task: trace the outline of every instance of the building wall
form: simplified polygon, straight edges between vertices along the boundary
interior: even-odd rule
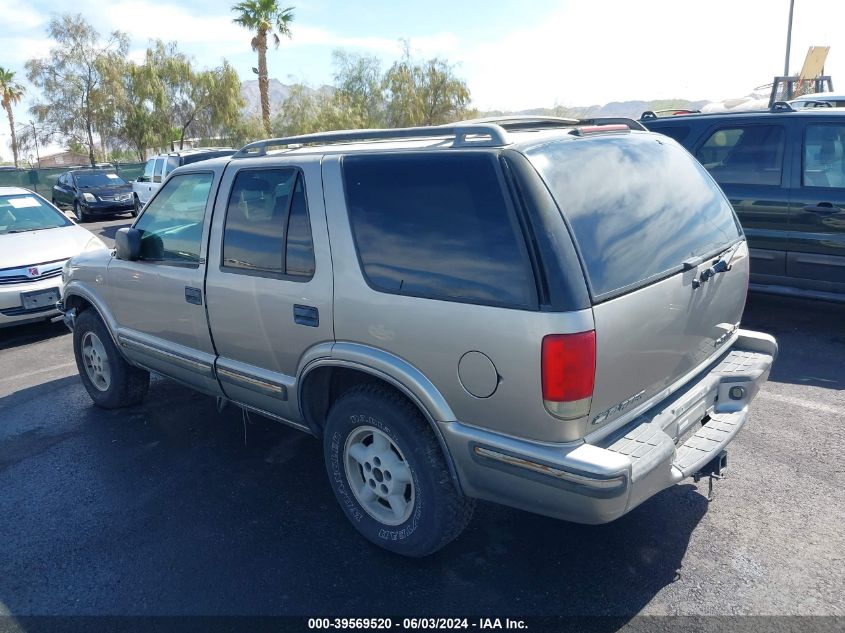
[[[41,157],[39,163],[39,168],[48,168],[78,166],[90,165],[90,161],[88,155],[69,151]]]

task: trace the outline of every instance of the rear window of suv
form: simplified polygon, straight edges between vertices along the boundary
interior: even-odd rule
[[[594,299],[600,300],[635,287],[677,269],[689,258],[713,254],[733,242],[742,234],[730,204],[702,166],[674,141],[645,134],[630,133],[574,140],[561,140],[530,148],[526,154],[544,179],[571,227],[587,272]]]
[[[512,307],[535,307],[536,290],[525,244],[514,212],[508,204],[493,154],[464,152],[449,155],[372,155],[346,156],[343,161],[344,180],[351,224],[364,274],[370,285],[377,290],[397,294]]]

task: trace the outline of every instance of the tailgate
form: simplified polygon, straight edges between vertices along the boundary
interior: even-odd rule
[[[593,302],[596,343],[596,370],[587,434],[608,424],[681,379],[729,345],[743,311],[749,271],[748,251],[734,211],[718,185],[692,156],[670,138],[645,132],[601,133],[582,138],[544,142],[525,151],[551,191],[575,241]],[[718,273],[701,275],[719,260]]]
[[[700,266],[594,306],[597,351],[595,387],[587,432],[595,430],[611,422],[668,387],[726,349],[741,318],[746,290],[749,260],[747,246],[743,242],[732,261],[731,269],[714,277],[695,289],[692,283],[711,262],[707,260]]]

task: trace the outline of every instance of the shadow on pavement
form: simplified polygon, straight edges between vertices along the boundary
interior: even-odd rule
[[[770,379],[777,382],[807,385],[840,390],[845,389],[845,304],[814,301],[750,292],[741,326],[772,334],[779,342],[779,356],[773,367]]]
[[[119,229],[129,227],[134,221],[134,217],[128,217],[124,223],[118,224],[112,224],[95,229],[89,227],[89,230],[91,230],[101,237],[107,237],[113,244],[116,233]],[[122,217],[110,218],[116,220],[123,219]]]
[[[62,321],[60,317],[56,316],[49,321],[44,321],[22,325],[18,325],[0,328],[0,351],[17,347],[40,341],[46,340],[70,333]]]
[[[154,381],[145,405],[120,411],[94,409],[77,380],[66,379],[15,394],[14,402],[0,399],[0,427],[10,418],[19,421],[8,442],[26,454],[6,457],[0,469],[0,554],[5,572],[0,575],[0,602],[13,614],[147,614],[492,615],[635,615],[659,590],[679,577],[690,536],[707,509],[707,501],[690,485],[672,487],[619,521],[603,526],[578,526],[488,504],[479,504],[474,520],[460,539],[429,559],[401,559],[369,544],[347,523],[329,488],[319,441],[254,415],[249,419],[234,407],[218,415],[212,400],[164,380]],[[26,396],[41,395],[48,389],[50,400]]]

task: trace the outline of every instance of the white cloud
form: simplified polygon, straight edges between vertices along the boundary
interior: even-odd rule
[[[22,2],[11,0],[0,0],[0,24],[7,25],[13,25],[18,29],[31,29],[39,26],[46,22],[46,17],[38,13],[31,8],[26,6]]]
[[[772,0],[712,0],[687,8],[673,0],[653,0],[641,11],[632,11],[629,2],[606,1],[598,12],[594,3],[571,3],[533,27],[513,32],[501,41],[485,43],[465,51],[459,58],[476,104],[482,108],[505,108],[520,109],[554,105],[591,105],[616,100],[670,98],[717,99],[744,95],[782,71],[786,26],[786,11],[776,11]],[[806,0],[795,16],[792,72],[797,72],[809,44],[833,44],[827,71],[845,73],[844,52],[835,46],[841,39],[835,29],[845,21],[845,3]]]

